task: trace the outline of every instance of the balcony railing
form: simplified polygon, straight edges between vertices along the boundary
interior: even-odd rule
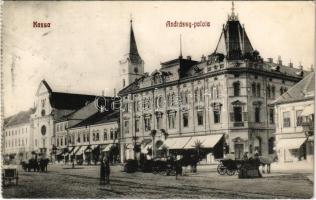
[[[235,122],[233,123],[234,127],[244,127],[244,122]]]

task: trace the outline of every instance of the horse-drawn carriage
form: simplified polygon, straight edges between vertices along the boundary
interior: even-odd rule
[[[276,159],[272,157],[270,157],[259,156],[256,158],[251,158],[243,160],[238,160],[226,159],[220,160],[220,162],[217,168],[217,172],[221,175],[225,175],[226,174],[230,176],[232,176],[235,174],[239,174],[240,178],[242,176],[257,176],[261,177],[259,170],[260,165],[262,168],[262,172],[265,173],[264,168],[267,167],[267,173],[270,173],[270,164]]]
[[[47,172],[47,168],[49,161],[49,159],[47,158],[42,158],[38,160],[36,158],[32,158],[27,161],[22,161],[21,164],[24,171],[26,171],[30,172],[31,170],[39,172],[39,171],[43,172]]]
[[[227,159],[223,159],[225,160],[220,160],[220,163],[217,168],[217,172],[221,175],[225,175],[226,174],[230,176],[232,176],[237,172],[238,174],[243,164],[243,160],[237,160]]]

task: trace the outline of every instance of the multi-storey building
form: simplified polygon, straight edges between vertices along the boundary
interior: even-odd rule
[[[71,156],[69,157],[78,161],[82,161],[86,163],[90,163],[92,161],[98,161],[100,156],[106,154],[110,156],[111,160],[116,160],[119,150],[118,143],[119,111],[110,111],[108,112],[98,112],[75,125],[69,128],[70,141],[69,141],[68,145],[64,143],[57,143],[57,147],[69,148],[69,150],[65,153]]]
[[[251,156],[256,152],[263,155],[271,154],[273,145],[273,133],[275,128],[274,109],[269,104],[303,78],[308,73],[301,68],[294,68],[292,63],[285,67],[280,57],[276,63],[271,59],[264,61],[253,47],[244,28],[233,11],[229,16],[227,22],[223,27],[222,32],[214,52],[208,56],[202,56],[200,61],[193,61],[189,55],[185,60],[181,54],[178,58],[162,63],[160,69],[149,74],[145,73],[119,92],[122,108],[120,113],[121,129],[121,161],[138,156],[137,146],[146,149],[142,153],[147,152],[156,156],[159,150],[166,149],[177,154],[191,150],[197,146],[203,147],[207,153],[207,161],[230,154],[239,159],[246,152]],[[129,55],[133,55],[141,59],[136,48],[131,48]],[[131,27],[131,45],[136,46],[133,32]],[[129,71],[133,68],[129,66]]]
[[[31,125],[33,128],[33,139],[32,144],[35,152],[43,154],[51,158],[52,154],[53,146],[55,143],[55,123],[61,118],[72,113],[88,104],[92,102],[96,99],[96,96],[91,95],[77,94],[68,93],[60,92],[53,91],[46,81],[44,79],[40,84],[38,89],[36,93],[35,112],[31,116]]]
[[[92,102],[80,109],[70,114],[63,117],[56,121],[55,126],[55,131],[56,159],[59,161],[64,160],[71,160],[71,155],[75,156],[76,160],[83,160],[87,161],[90,153],[87,149],[94,149],[98,148],[103,150],[107,144],[114,143],[114,133],[117,134],[118,120],[118,113],[113,113],[112,103],[115,98],[109,97],[101,97],[108,102],[102,111],[99,109],[98,102],[101,98],[98,99]],[[109,137],[106,137],[108,133]]]
[[[276,151],[278,156],[278,160],[280,163],[289,162],[303,161],[302,164],[306,165],[306,161],[313,163],[314,151],[314,104],[315,76],[315,72],[311,73],[291,88],[274,102],[276,109],[276,129],[275,133],[276,143]]]
[[[31,114],[35,111],[32,108],[27,111],[23,111],[6,119],[6,123],[4,125],[4,138],[3,136],[4,142],[4,151],[2,152],[4,156],[9,156],[11,159],[15,159],[17,161],[28,159],[31,157],[31,153],[33,149],[32,141],[33,137],[33,133],[30,118]]]

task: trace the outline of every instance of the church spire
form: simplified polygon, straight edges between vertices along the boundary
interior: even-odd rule
[[[133,21],[131,17],[130,22],[130,39],[129,43],[130,41],[129,57],[131,61],[131,62],[135,63],[139,63],[141,60],[141,58],[138,52],[137,46],[134,33],[133,29],[133,25],[132,23]]]

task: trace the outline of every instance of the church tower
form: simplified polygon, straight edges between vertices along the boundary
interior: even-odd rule
[[[138,52],[137,46],[133,29],[132,20],[130,20],[130,34],[129,47],[129,51],[122,60],[119,61],[120,65],[120,76],[121,82],[119,85],[120,89],[124,88],[130,84],[136,80],[134,79],[140,78],[144,73],[144,62],[140,56]]]

